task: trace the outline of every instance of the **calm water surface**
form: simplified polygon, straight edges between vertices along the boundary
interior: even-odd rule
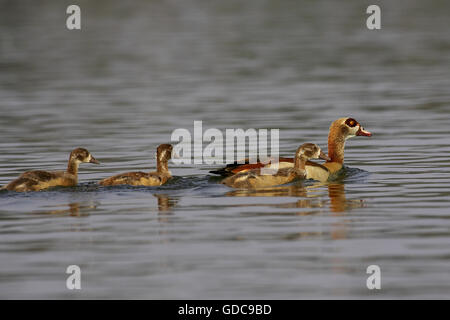
[[[274,299],[329,298],[450,298],[450,138],[450,64],[449,3],[444,1],[382,1],[382,31],[367,31],[365,24],[367,1],[348,1],[338,4],[331,1],[77,1],[82,9],[82,32],[65,29],[66,3],[58,1],[22,1],[0,1],[0,185],[6,184],[23,172],[30,169],[63,170],[70,151],[79,145],[89,149],[102,165],[81,165],[78,186],[33,193],[0,192],[0,298],[270,298]],[[255,192],[233,190],[221,185],[208,172],[217,165],[170,165],[175,178],[160,188],[98,187],[95,181],[123,171],[154,169],[156,145],[169,142],[172,131],[177,128],[193,129],[193,120],[202,120],[204,128],[280,128],[280,153],[288,157],[304,142],[316,142],[326,150],[328,127],[334,119],[352,115],[374,134],[372,138],[357,137],[348,141],[346,149],[346,175],[341,179],[325,185],[311,181]],[[82,290],[75,292],[65,289],[67,265],[80,265],[82,272]],[[382,272],[382,289],[376,292],[366,289],[366,266],[378,264]]]

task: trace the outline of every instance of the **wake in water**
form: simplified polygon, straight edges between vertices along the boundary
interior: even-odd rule
[[[216,193],[210,189],[213,186],[218,186],[222,191],[222,187],[220,183],[223,178],[215,176],[207,175],[201,176],[195,175],[186,177],[174,176],[164,185],[155,187],[123,185],[113,186],[101,186],[95,182],[91,182],[81,183],[77,186],[71,187],[55,187],[40,191],[39,193],[54,192],[82,192],[109,192],[107,191],[118,192],[147,191],[154,192],[158,190],[163,191],[184,191],[189,190],[199,192],[204,192],[205,194]],[[339,172],[330,177],[329,183],[352,183],[356,182],[360,183],[366,179],[370,174],[369,172],[361,169],[344,166]],[[302,182],[307,186],[316,181],[311,179]],[[11,194],[5,189],[0,188],[0,193],[7,194]],[[285,185],[299,184],[300,180],[296,181]]]
[[[348,183],[357,182],[361,183],[362,182],[370,175],[370,172],[357,168],[353,168],[345,166],[329,181],[333,181],[336,182],[338,181]]]

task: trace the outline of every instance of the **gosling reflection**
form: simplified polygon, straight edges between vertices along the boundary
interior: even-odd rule
[[[177,198],[169,197],[168,195],[164,194],[153,194],[153,196],[157,198],[158,212],[158,222],[163,223],[168,223],[170,218],[173,214],[172,209],[177,204],[178,200]],[[167,232],[163,230],[158,230],[160,234],[164,234]]]
[[[158,236],[159,243],[163,244],[164,243],[168,243],[172,241],[170,235],[171,235],[170,228],[168,228],[169,225],[173,216],[172,208],[178,203],[179,199],[177,198],[170,197],[166,194],[153,194],[153,196],[157,198],[158,212],[157,218],[158,224],[157,232]],[[160,267],[168,267],[169,265],[164,262],[160,262]]]
[[[178,203],[178,199],[176,198],[170,197],[166,194],[153,194],[153,196],[157,198],[158,207],[158,211],[161,213],[171,213],[171,209]]]
[[[87,216],[88,216],[90,211],[92,211],[92,209],[96,209],[98,204],[96,203],[84,203],[82,204],[78,202],[75,202],[67,204],[68,208],[66,209],[45,210],[41,211],[33,212],[36,214],[60,215],[67,215],[76,217]]]

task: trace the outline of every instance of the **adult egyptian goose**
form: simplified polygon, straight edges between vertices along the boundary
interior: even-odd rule
[[[323,182],[328,180],[330,176],[342,169],[344,161],[344,149],[346,140],[355,136],[365,136],[369,137],[373,135],[364,129],[359,122],[352,118],[340,118],[332,123],[329,130],[328,141],[328,155],[330,159],[325,163],[321,165],[308,161],[306,164],[307,179],[312,179]],[[271,163],[265,164],[258,162],[254,164],[249,164],[246,158],[245,163],[241,164],[236,163],[229,164],[224,168],[214,171],[209,171],[212,173],[224,176],[229,176],[237,173],[272,165]],[[290,158],[285,158],[279,157],[279,167],[292,167],[294,164],[294,159]]]
[[[101,180],[98,184],[105,186],[123,185],[144,186],[159,186],[167,182],[171,178],[171,174],[168,168],[168,162],[171,158],[172,151],[173,147],[169,144],[160,144],[157,149],[157,171],[153,172],[133,172],[123,173]]]
[[[294,157],[295,161],[294,166],[290,168],[281,168],[274,174],[262,174],[261,168],[249,170],[250,171],[240,172],[232,176],[226,178],[221,182],[229,187],[238,188],[242,188],[246,189],[251,188],[261,188],[274,186],[289,183],[296,179],[305,179],[307,175],[305,168],[306,162],[310,159],[316,159],[320,158],[325,160],[329,160],[328,156],[325,155],[317,145],[310,143],[305,143],[297,149]]]
[[[100,164],[89,152],[89,151],[83,148],[76,148],[71,153],[69,158],[67,170],[63,171],[47,172],[49,171],[29,171],[24,173],[18,178],[2,188],[11,191],[23,192],[32,191],[39,191],[50,187],[61,186],[73,186],[77,185],[78,179],[78,168],[80,163],[91,163]]]

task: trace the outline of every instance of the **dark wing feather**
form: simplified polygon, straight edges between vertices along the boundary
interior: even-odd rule
[[[240,163],[236,162],[229,164],[222,168],[217,170],[209,171],[210,173],[217,174],[223,176],[230,176],[240,172],[256,169],[264,167],[266,164],[261,163],[259,158],[257,159],[257,163],[251,164],[249,163],[249,159],[247,158],[244,163]],[[280,157],[278,162],[286,162],[293,163],[295,159],[291,158],[288,158]]]
[[[29,171],[24,173],[19,177],[33,180],[37,180],[43,182],[49,181],[53,179],[58,178],[58,174],[57,172],[37,171]]]

